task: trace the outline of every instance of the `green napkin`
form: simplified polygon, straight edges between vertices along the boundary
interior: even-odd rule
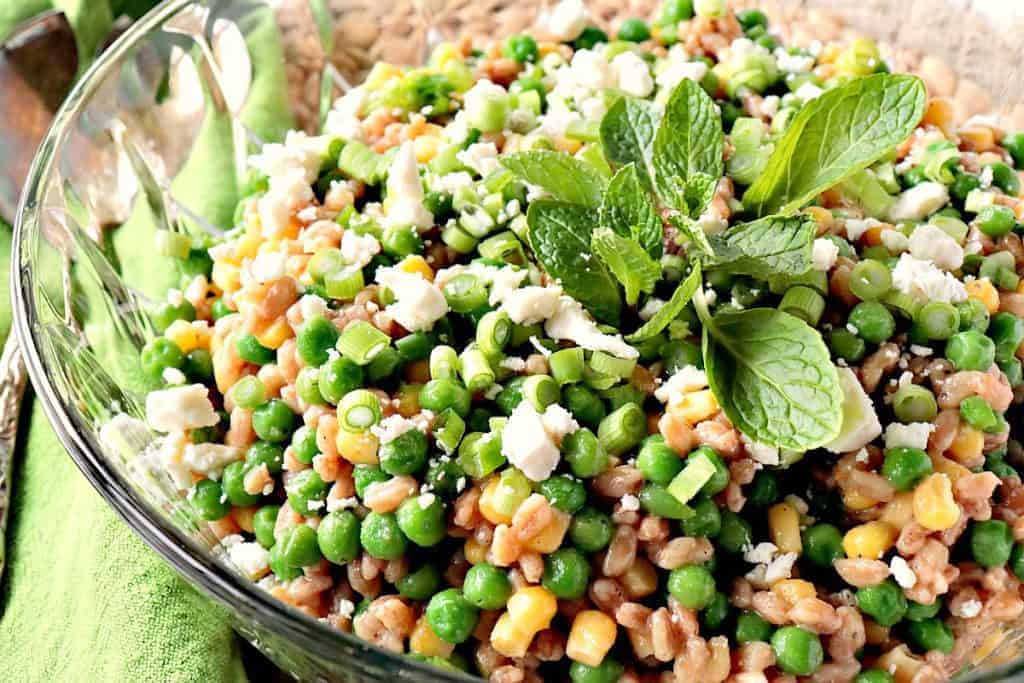
[[[18,455],[7,549],[7,567],[0,596],[0,670],[5,681],[244,681],[246,677],[235,636],[220,610],[187,584],[116,516],[82,476],[58,442],[39,405],[26,398]],[[289,124],[280,40],[273,18],[265,13],[247,17],[259,23],[247,32],[254,63],[254,83],[245,120],[256,133],[272,140]],[[209,168],[226,168],[225,122],[212,115],[205,125],[208,131],[175,186],[177,196],[215,222],[222,222],[223,207],[233,201],[237,182],[221,175],[211,182]],[[113,13],[143,6],[139,1],[108,4],[91,0],[66,0],[53,3],[69,12],[83,45],[95,47],[106,33]],[[113,241],[120,264],[152,262],[150,230],[137,210],[133,224],[118,233]],[[9,291],[10,227],[0,221],[0,343],[5,339],[10,327]],[[42,0],[0,0],[0,39],[17,23],[52,4]]]

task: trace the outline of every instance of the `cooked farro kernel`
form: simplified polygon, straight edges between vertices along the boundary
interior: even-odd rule
[[[379,64],[330,113],[320,137],[295,132],[251,158],[257,194],[245,200],[234,226],[168,298],[153,315],[161,336],[147,344],[140,359],[147,376],[170,385],[146,405],[151,425],[168,434],[157,457],[247,576],[271,575],[273,595],[386,648],[453,666],[472,661],[476,672],[502,683],[569,677],[573,681],[845,681],[871,669],[891,671],[897,681],[940,680],[996,645],[961,629],[959,619],[986,628],[1020,613],[1014,576],[1023,575],[1019,436],[1005,415],[1023,394],[1024,254],[1014,221],[1024,216],[1016,167],[1024,163],[1024,133],[1005,134],[977,121],[961,131],[951,80],[933,59],[921,63],[929,82],[944,84],[929,100],[918,81],[889,74],[878,45],[846,37],[832,21],[818,21],[820,51],[778,45],[782,31],[756,10],[734,14],[726,3],[668,0],[650,17],[618,17],[599,29],[582,2],[555,6],[538,34],[439,44],[425,67]],[[826,122],[861,116],[885,119],[878,138],[834,158],[850,159],[819,187],[814,168],[801,168],[795,187],[773,182],[783,164],[809,165],[800,150],[826,150],[847,135]],[[629,143],[630,121],[653,104],[664,122],[658,140],[691,140],[683,157],[677,144]],[[899,122],[877,107],[898,97],[907,110]],[[835,103],[856,88],[857,111]],[[707,123],[697,136],[683,129],[692,119]],[[735,623],[733,647],[718,631]],[[767,261],[752,246],[782,251]]]

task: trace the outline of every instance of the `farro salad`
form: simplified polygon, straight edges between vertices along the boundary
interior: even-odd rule
[[[1024,331],[1022,133],[1008,135],[984,119],[956,125],[949,101],[930,97],[918,77],[891,74],[876,45],[866,39],[787,49],[759,10],[733,12],[720,0],[666,0],[654,17],[627,19],[612,36],[593,25],[581,0],[566,0],[543,15],[535,32],[488,43],[441,43],[419,69],[378,63],[363,82],[338,100],[317,137],[295,131],[251,157],[251,189],[225,238],[212,244],[165,232],[158,248],[181,262],[185,282],[152,316],[161,333],[142,352],[143,370],[163,386],[146,397],[148,425],[165,435],[147,458],[181,489],[235,566],[283,602],[390,651],[505,683],[570,679],[573,683],[835,681],[922,683],[949,679],[999,646],[1006,626],[1024,613],[1023,449],[1009,429],[1021,398]]]

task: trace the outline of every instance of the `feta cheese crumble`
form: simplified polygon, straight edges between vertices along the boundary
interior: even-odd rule
[[[963,264],[964,258],[964,251],[955,239],[940,228],[929,224],[918,226],[910,236],[908,243],[909,251],[913,257],[925,261],[930,261],[943,270],[952,271],[958,270]]]
[[[347,265],[353,268],[362,269],[381,251],[381,245],[373,235],[359,235],[353,230],[346,230],[342,236],[340,247],[341,254]]]
[[[562,294],[561,288],[556,286],[541,287],[537,286],[529,286],[513,291],[506,296],[501,308],[507,312],[512,321],[518,324],[529,325],[535,324],[552,317],[557,312],[560,298]]]
[[[557,310],[546,322],[545,331],[548,336],[557,340],[569,340],[586,349],[593,351],[603,351],[621,358],[628,359],[639,358],[639,352],[625,342],[620,334],[611,335],[600,332],[596,323],[586,312],[580,303],[563,294],[559,299]]]
[[[548,406],[543,414],[537,412],[529,401],[524,400],[519,403],[510,416],[502,434],[502,454],[532,481],[542,481],[548,478],[558,465],[560,458],[559,444],[562,437],[578,429],[578,425],[568,412],[556,404]]]
[[[893,577],[896,582],[901,588],[908,589],[913,588],[917,582],[917,576],[903,557],[896,555],[890,560],[890,568]]]
[[[448,312],[447,302],[442,292],[435,284],[428,281],[418,273],[409,273],[393,268],[378,268],[375,278],[377,282],[391,289],[395,296],[396,301],[386,307],[385,312],[406,329],[410,331],[429,331],[435,323]]]
[[[708,384],[706,373],[695,366],[688,365],[679,369],[667,380],[656,389],[654,393],[656,399],[664,403],[671,405],[681,402],[686,394],[706,388]]]
[[[419,173],[413,143],[405,142],[401,146],[391,163],[388,174],[386,185],[389,202],[385,218],[386,226],[410,226],[422,231],[432,227],[434,223],[434,217],[423,203],[425,195]]]
[[[209,399],[207,387],[199,383],[150,392],[146,397],[146,407],[147,421],[152,428],[161,432],[172,432],[212,426],[221,421]]]
[[[891,222],[915,220],[922,220],[936,212],[949,202],[949,193],[947,187],[941,183],[931,182],[923,182],[901,193],[889,211],[888,216]]]
[[[814,240],[812,250],[812,262],[814,270],[827,272],[834,266],[839,254],[839,247],[834,241],[826,238],[819,238]]]
[[[930,434],[936,429],[934,424],[922,422],[917,422],[908,424],[892,423],[885,428],[884,440],[886,449],[901,447],[908,447],[926,450]]]
[[[540,24],[552,37],[561,42],[570,42],[578,37],[588,25],[589,15],[583,0],[562,0],[555,7],[545,12],[540,19]]]
[[[943,271],[930,262],[919,259],[910,254],[903,253],[892,272],[893,285],[900,291],[913,297],[924,304],[930,301],[941,301],[949,303],[959,303],[967,300],[967,292],[963,283],[951,274]]]

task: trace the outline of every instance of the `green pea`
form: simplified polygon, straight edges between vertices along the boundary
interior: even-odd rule
[[[265,441],[256,441],[247,450],[245,458],[246,463],[252,467],[257,468],[261,465],[266,465],[268,470],[271,475],[278,475],[282,470],[284,453],[282,447],[276,444]]]
[[[574,516],[570,524],[569,532],[570,540],[576,547],[585,552],[594,553],[606,547],[610,542],[614,531],[612,522],[609,516],[593,508],[586,507]]]
[[[299,355],[308,366],[319,367],[329,360],[328,351],[334,348],[339,336],[338,329],[325,316],[318,315],[306,320],[296,337],[296,348]]]
[[[718,544],[722,549],[732,553],[740,553],[744,547],[751,544],[752,538],[752,529],[749,522],[730,510],[721,510],[721,529],[716,539]]]
[[[793,626],[788,626],[778,629],[771,638],[771,644],[776,657],[776,664],[787,673],[800,676],[808,676],[814,673],[823,662],[824,654],[819,637],[812,632],[802,628]]]
[[[527,62],[536,60],[539,53],[536,41],[530,36],[526,34],[518,34],[508,37],[505,41],[502,51],[504,56],[521,64]]]
[[[995,360],[995,344],[991,339],[976,330],[972,329],[955,334],[947,341],[945,349],[945,356],[954,366],[956,370],[968,370],[987,371],[993,364]]]
[[[465,472],[455,459],[445,457],[436,459],[430,462],[425,477],[425,481],[436,494],[443,497],[450,497],[456,495],[459,487],[458,482],[466,476]]]
[[[769,470],[760,470],[755,476],[747,491],[747,503],[757,507],[766,507],[776,502],[781,496],[780,486],[777,475],[773,472]]]
[[[683,519],[682,526],[685,536],[714,538],[719,535],[722,524],[722,518],[718,506],[712,499],[704,497],[693,504],[693,515]]]
[[[992,315],[990,325],[987,331],[988,336],[992,339],[996,347],[995,357],[997,362],[1002,361],[1007,361],[1013,358],[1024,340],[1024,319],[1008,312],[1000,312]]]
[[[986,332],[990,323],[990,315],[984,303],[976,299],[967,299],[969,300],[956,304],[960,320],[960,331],[964,331],[970,329],[974,329],[982,333]]]
[[[526,380],[526,376],[517,376],[505,383],[502,389],[494,399],[500,411],[507,416],[511,414],[515,408],[523,399],[522,389]]]
[[[161,337],[150,341],[144,346],[140,356],[140,366],[144,373],[155,379],[161,379],[165,370],[169,368],[180,369],[184,364],[185,358],[179,347],[171,340]]]
[[[151,318],[158,332],[163,333],[170,325],[178,320],[184,320],[190,322],[196,319],[196,311],[193,305],[188,301],[183,299],[179,304],[172,304],[168,302],[163,303],[156,307],[151,314]]]
[[[396,476],[414,474],[423,468],[427,460],[428,443],[425,435],[417,429],[410,429],[397,437],[380,445],[378,454],[381,469],[390,474]]]
[[[377,559],[390,560],[396,560],[404,555],[407,547],[407,540],[399,525],[395,514],[371,512],[362,520],[360,531],[360,543],[369,555]]]
[[[335,510],[322,519],[317,531],[318,542],[321,553],[329,562],[340,565],[352,561],[358,556],[360,523],[355,514],[347,510]]]
[[[618,33],[618,39],[624,41],[639,43],[648,40],[651,35],[650,30],[646,22],[638,18],[628,18],[620,26]]]
[[[249,494],[244,488],[244,479],[248,470],[245,463],[241,461],[235,461],[226,466],[223,472],[221,483],[224,492],[232,506],[244,507],[253,505],[260,500],[260,496]]]
[[[1014,197],[1018,195],[1021,187],[1021,183],[1018,175],[1015,170],[1008,165],[1002,162],[996,162],[988,165],[992,172],[992,179],[993,185],[1000,188],[1007,194]]]
[[[400,259],[413,254],[421,253],[425,247],[422,239],[414,228],[406,226],[395,226],[385,230],[381,239],[381,244],[384,252],[390,256]]]
[[[227,304],[223,299],[216,299],[211,306],[211,316],[215,322],[220,319],[235,312]]]
[[[666,444],[663,436],[656,434],[646,438],[642,445],[637,458],[636,466],[649,482],[667,486],[682,469],[684,464],[678,453]]]
[[[767,28],[768,24],[768,19],[763,11],[756,9],[751,9],[742,11],[737,13],[736,18],[745,32],[747,32],[756,27]]]
[[[869,259],[865,259],[857,263],[850,273],[849,287],[852,293],[863,301],[876,300],[885,295],[892,287],[891,271],[881,262]]]
[[[889,580],[879,584],[859,588],[856,594],[857,604],[861,611],[871,617],[881,626],[888,627],[895,625],[904,617],[908,606],[902,590],[893,581]]]
[[[461,417],[465,418],[469,413],[471,402],[471,396],[468,390],[457,381],[450,378],[443,378],[429,381],[420,389],[419,402],[420,407],[438,413],[450,408]]]
[[[270,549],[268,563],[273,573],[282,581],[290,581],[301,576],[303,572],[301,568],[292,566],[286,562],[283,556],[284,545],[280,543],[275,543]]]
[[[661,10],[658,23],[663,25],[676,24],[681,21],[692,19],[694,15],[693,0],[665,0],[661,6]]]
[[[692,509],[682,503],[663,486],[656,484],[648,484],[639,492],[639,500],[642,508],[654,515],[668,519],[682,520],[692,515]]]
[[[885,671],[877,669],[871,669],[860,672],[854,680],[854,683],[895,683],[892,675]]]
[[[855,363],[860,361],[866,353],[866,345],[864,340],[843,327],[830,329],[828,339],[830,349],[835,356],[844,360],[849,363]]]
[[[353,470],[353,479],[357,497],[361,500],[364,499],[366,491],[372,484],[389,480],[391,478],[378,467],[374,465],[356,465]]]
[[[703,609],[709,605],[714,598],[716,591],[714,578],[707,568],[697,565],[686,565],[673,570],[670,574],[668,580],[668,592],[684,607],[697,610]]]
[[[260,439],[277,443],[285,441],[292,435],[298,418],[289,406],[279,399],[273,399],[253,410],[252,421],[253,430]]]
[[[448,643],[459,644],[468,639],[476,625],[478,618],[478,610],[463,595],[458,589],[450,588],[435,594],[430,600],[425,612],[427,622],[436,635]]]
[[[603,446],[593,432],[586,428],[582,428],[564,437],[562,444],[563,459],[568,463],[573,474],[578,477],[585,478],[595,477],[607,469],[609,464],[609,457]]]
[[[402,596],[413,600],[426,600],[436,593],[441,584],[442,579],[440,573],[433,564],[425,564],[397,581],[395,585]]]
[[[346,394],[363,386],[364,378],[363,368],[350,359],[343,357],[330,359],[321,365],[317,385],[324,400],[336,406]]]
[[[599,396],[592,390],[582,385],[575,384],[564,387],[562,401],[564,405],[581,424],[591,429],[596,429],[607,414],[606,406]]]
[[[557,597],[563,599],[577,599],[582,597],[586,591],[590,573],[590,566],[584,555],[576,549],[566,548],[545,556],[545,567],[542,581],[542,585],[550,591]]]
[[[213,365],[211,353],[205,349],[197,348],[185,354],[182,370],[190,381],[197,382],[208,382],[213,379]]]
[[[927,453],[920,449],[909,447],[898,447],[886,450],[882,473],[893,485],[898,491],[910,491],[923,479],[933,472],[932,462]]]
[[[231,507],[220,483],[211,479],[203,479],[196,483],[192,491],[190,498],[192,504],[201,518],[208,521],[215,521],[221,519],[231,512]]]
[[[610,657],[606,657],[596,668],[580,662],[573,661],[569,668],[569,676],[571,683],[616,683],[622,675],[624,670],[621,664]]]
[[[1019,579],[1024,580],[1024,543],[1016,543],[1011,551],[1010,564],[1010,568]]]
[[[487,563],[480,563],[471,567],[467,573],[462,588],[465,599],[480,609],[494,610],[503,609],[512,593],[512,585],[508,578],[507,572]]]
[[[848,324],[857,330],[856,334],[869,343],[880,343],[889,339],[895,331],[895,321],[892,314],[884,304],[874,301],[865,301],[856,305],[848,317]]]
[[[993,205],[982,208],[977,215],[977,227],[985,234],[996,239],[1011,232],[1016,223],[1015,214],[1011,208],[1000,205]]]
[[[320,453],[317,444],[316,430],[305,426],[302,426],[294,432],[291,442],[293,453],[298,461],[307,465],[312,464],[314,457]]]
[[[772,634],[774,629],[772,625],[755,612],[751,611],[743,611],[737,618],[735,634],[736,641],[741,645],[750,642],[768,642]]]
[[[721,592],[716,592],[714,597],[710,603],[702,610],[700,617],[703,630],[714,631],[718,630],[724,623],[728,617],[731,610],[728,596]]]
[[[933,618],[910,623],[907,630],[911,640],[921,652],[926,652],[935,650],[948,654],[952,651],[955,640],[951,628],[939,618]]]
[[[275,541],[274,531],[276,526],[277,519],[280,509],[280,505],[272,504],[263,506],[257,510],[253,517],[253,532],[256,539],[263,547],[268,549],[274,545]]]
[[[404,535],[418,545],[424,547],[435,546],[446,537],[445,508],[443,502],[434,494],[425,494],[405,499],[399,507],[397,513],[398,525]]]
[[[932,618],[936,616],[942,608],[943,604],[941,597],[937,597],[931,604],[923,604],[908,600],[908,605],[905,617],[908,621],[920,621]]]
[[[820,523],[806,528],[802,534],[803,553],[813,564],[824,569],[832,567],[835,560],[843,558],[845,554],[842,544],[843,536],[839,529],[830,524]]]
[[[318,544],[317,531],[304,524],[300,524],[283,531],[276,544],[280,547],[280,555],[282,560],[291,567],[299,568],[316,564],[322,558]]]
[[[320,509],[328,491],[328,484],[324,482],[317,472],[311,468],[299,472],[289,479],[286,488],[289,505],[300,514],[308,516]]]
[[[594,26],[587,26],[573,42],[573,47],[577,50],[586,49],[590,50],[599,44],[608,42],[608,35],[602,30]]]
[[[947,339],[959,330],[960,323],[958,309],[951,304],[939,301],[932,301],[922,306],[915,316],[915,327],[930,340],[943,340]]]
[[[243,334],[236,338],[235,342],[236,352],[241,359],[247,362],[259,365],[265,365],[276,361],[276,351],[262,345],[254,335],[250,334]]]
[[[966,200],[967,196],[973,191],[981,188],[981,182],[978,176],[966,173],[959,172],[955,174],[953,185],[950,186],[950,194],[957,200],[962,203]]]
[[[582,483],[567,475],[555,475],[540,483],[538,487],[540,493],[557,509],[572,514],[582,508],[586,501],[587,495],[586,490]]]
[[[970,544],[974,561],[984,567],[995,567],[1005,565],[1010,558],[1014,543],[1012,530],[1006,522],[999,520],[976,521],[972,526]]]

